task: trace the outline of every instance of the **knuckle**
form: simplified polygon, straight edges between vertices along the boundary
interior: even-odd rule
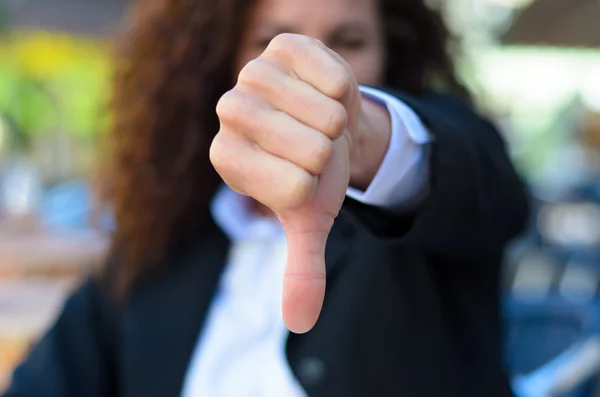
[[[292,39],[293,41],[294,35],[290,33],[282,33],[277,35],[273,38],[271,42],[273,46],[280,47],[285,47],[286,44],[290,44],[289,43]]]
[[[312,151],[311,155],[312,163],[312,171],[317,174],[322,173],[330,161],[333,156],[333,143],[329,138],[324,137],[320,143],[316,144]]]
[[[254,87],[261,85],[265,81],[266,77],[265,68],[262,62],[257,59],[254,59],[246,64],[239,73],[238,78],[239,83],[247,86]]]
[[[274,37],[271,42],[271,46],[275,48],[282,48],[287,49],[295,46],[302,42],[304,37],[300,35],[291,33],[281,33]]]
[[[342,100],[350,90],[352,86],[352,80],[347,70],[341,65],[340,65],[332,71],[331,75],[328,79],[327,94],[332,98],[338,100]]]
[[[343,132],[346,127],[348,119],[348,115],[346,110],[344,106],[340,103],[336,102],[334,106],[329,110],[328,114],[328,118],[325,131],[323,131],[329,138],[335,139],[339,137]]]
[[[316,178],[303,170],[292,178],[290,178],[287,189],[285,193],[285,200],[287,208],[293,208],[298,207],[308,202],[312,197],[316,188]]]
[[[234,89],[224,94],[219,100],[216,107],[216,112],[219,119],[222,124],[237,124],[242,117],[246,114],[244,101],[240,94]]]
[[[301,55],[305,50],[308,47],[315,44],[313,40],[309,37],[291,33],[281,33],[273,38],[267,48],[266,52],[276,59],[287,61],[291,60],[294,56]]]
[[[287,33],[283,33],[274,37],[270,42],[267,48],[267,51],[274,54],[276,56],[287,56],[289,52],[295,45],[295,40],[292,34]]]
[[[241,177],[242,173],[239,160],[239,153],[236,148],[235,140],[225,132],[220,131],[214,138],[209,150],[209,159],[214,168],[224,182],[234,190],[242,194],[246,194],[245,183],[244,178]]]
[[[223,121],[227,120],[233,115],[235,115],[235,108],[237,107],[235,97],[233,90],[227,92],[223,95],[221,97],[217,103],[216,108],[216,112],[220,120]]]
[[[213,140],[209,150],[209,157],[211,162],[213,166],[219,173],[225,170],[227,167],[228,162],[227,161],[228,156],[227,153],[227,146],[224,141],[223,135],[222,133],[218,133]]]
[[[318,47],[321,48],[327,48],[327,47],[324,42],[318,39],[312,39],[312,43]]]

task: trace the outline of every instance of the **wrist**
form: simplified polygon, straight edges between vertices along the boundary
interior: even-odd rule
[[[391,121],[389,112],[386,106],[379,103],[362,95],[360,114],[356,133],[354,138],[350,161],[350,186],[365,191],[377,173],[384,159],[389,147],[391,135]]]

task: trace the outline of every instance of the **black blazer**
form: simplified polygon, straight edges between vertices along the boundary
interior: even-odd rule
[[[503,141],[491,125],[474,114],[465,104],[451,97],[430,93],[417,98],[395,93],[414,109],[429,127],[435,138],[431,146],[431,188],[428,198],[417,213],[410,216],[397,215],[347,199],[331,233],[327,249],[327,292],[321,317],[313,330],[303,335],[290,334],[286,345],[289,365],[310,397],[365,397],[372,396],[435,397],[510,397],[509,382],[503,369],[499,307],[499,274],[502,252],[508,240],[524,227],[528,209],[525,189],[506,155]],[[160,278],[139,282],[127,304],[118,307],[108,296],[104,285],[89,278],[68,300],[60,317],[14,374],[13,383],[5,397],[179,397],[190,357],[202,328],[228,249],[228,240],[216,226],[194,244],[167,259],[169,269]]]

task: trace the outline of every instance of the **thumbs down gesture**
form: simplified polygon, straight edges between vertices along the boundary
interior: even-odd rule
[[[351,176],[351,157],[358,159],[365,158],[356,142],[360,141],[361,97],[355,77],[348,64],[337,54],[321,43],[306,36],[283,34],[274,38],[262,55],[249,63],[241,70],[236,86],[221,98],[216,108],[220,123],[220,129],[212,144],[210,152],[211,162],[224,181],[235,191],[253,198],[271,209],[279,218],[287,238],[288,246],[287,264],[283,281],[283,318],[290,331],[300,333],[309,331],[316,323],[324,300],[326,277],[324,256],[327,237],[341,208]],[[390,138],[383,138],[384,146]]]

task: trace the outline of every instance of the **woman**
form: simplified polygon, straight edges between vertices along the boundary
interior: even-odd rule
[[[466,92],[456,80],[447,50],[450,38],[440,16],[418,0],[221,0],[163,0],[150,3],[139,1],[121,45],[122,57],[116,71],[113,140],[115,145],[114,202],[117,223],[112,258],[103,278],[86,281],[70,298],[58,320],[16,372],[6,397],[27,396],[187,396],[417,396],[504,397],[512,395],[502,365],[499,305],[499,268],[505,243],[523,228],[528,210],[524,189],[507,156],[500,137],[490,124],[475,115],[464,100],[432,91],[433,87],[464,97]]]

